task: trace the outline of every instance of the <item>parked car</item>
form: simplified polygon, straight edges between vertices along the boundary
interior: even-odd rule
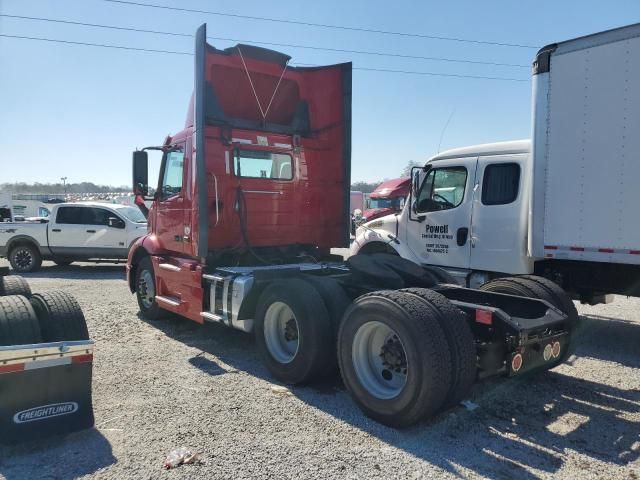
[[[64,203],[53,206],[49,221],[37,222],[3,223],[0,227],[0,257],[7,257],[13,269],[18,272],[30,272],[38,269],[43,260],[52,260],[59,265],[67,265],[77,260],[88,261],[114,261],[126,259],[130,245],[138,238],[147,232],[146,220],[138,208],[129,206],[91,202],[85,203]]]

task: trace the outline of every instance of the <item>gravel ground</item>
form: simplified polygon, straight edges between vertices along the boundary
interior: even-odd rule
[[[136,299],[127,291],[123,265],[83,265],[60,268],[46,262],[42,271],[27,276],[35,292],[61,288],[75,295],[84,310],[96,347],[93,388],[96,429],[0,450],[0,478],[18,479],[94,477],[99,478],[415,478],[572,478],[589,479],[612,478],[640,479],[640,300],[619,298],[611,306],[579,307],[584,320],[576,355],[572,362],[532,379],[483,381],[474,388],[470,398],[479,406],[474,411],[459,407],[409,429],[396,431],[369,420],[353,405],[337,378],[319,386],[292,389],[290,395],[272,390],[274,384],[259,360],[251,336],[215,325],[200,326],[177,318],[152,323],[138,318]],[[202,463],[164,472],[161,465],[168,451],[184,445],[201,453]]]

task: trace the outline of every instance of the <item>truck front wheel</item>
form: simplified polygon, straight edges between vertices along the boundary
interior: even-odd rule
[[[301,279],[296,280],[281,280],[271,283],[263,292],[258,301],[255,318],[255,333],[257,348],[267,368],[273,376],[284,383],[293,384],[307,383],[323,373],[330,371],[335,362],[335,351],[332,344],[332,327],[328,312],[321,296],[311,284]]]
[[[157,320],[163,316],[163,311],[159,306],[155,298],[156,294],[156,287],[155,276],[152,262],[150,256],[145,256],[139,263],[136,270],[135,279],[135,288],[137,301],[142,314],[146,319],[153,320]]]
[[[408,293],[393,291],[380,291],[364,295],[356,300],[345,314],[338,336],[338,360],[343,381],[353,400],[367,415],[383,424],[396,427],[408,426],[436,412],[444,403],[451,386],[451,356],[445,336],[435,311],[426,307],[421,299]]]
[[[39,251],[34,245],[28,244],[22,244],[11,248],[8,258],[14,271],[24,273],[35,271],[42,265],[42,258]]]

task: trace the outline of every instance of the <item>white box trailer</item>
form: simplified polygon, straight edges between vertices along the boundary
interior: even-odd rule
[[[640,265],[640,223],[637,212],[640,201],[640,190],[637,183],[640,178],[640,63],[640,23],[547,46],[539,52],[534,65],[533,88],[533,131],[531,172],[533,183],[530,223],[529,247],[532,257]]]

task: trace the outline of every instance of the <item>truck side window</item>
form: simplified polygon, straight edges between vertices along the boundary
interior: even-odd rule
[[[234,165],[235,175],[239,177],[268,179],[279,180],[289,180],[293,179],[292,159],[291,155],[262,151],[239,150],[236,154]]]
[[[416,210],[423,213],[427,212],[445,210],[457,207],[463,202],[467,179],[467,170],[463,167],[447,167],[430,170],[423,183],[417,201]]]
[[[183,179],[184,152],[179,150],[167,152],[163,177],[161,186],[163,199],[180,193],[182,189]]]
[[[86,223],[85,218],[84,211],[88,209],[81,207],[60,207],[57,212],[56,219],[56,224],[82,224]]]
[[[511,203],[516,200],[518,195],[520,175],[520,166],[515,163],[504,163],[502,164],[494,164],[486,166],[483,179],[481,200],[484,205],[503,205]]]
[[[117,215],[107,210],[100,208],[86,208],[86,221],[82,222],[87,224],[96,225],[107,226],[109,217],[117,217]]]

